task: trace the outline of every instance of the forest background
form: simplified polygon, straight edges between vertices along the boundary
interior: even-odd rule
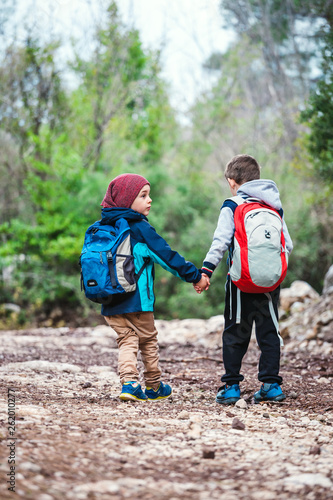
[[[149,221],[171,246],[200,267],[211,242],[222,201],[230,195],[223,174],[226,162],[235,154],[246,153],[255,156],[262,167],[262,178],[272,178],[279,186],[287,223],[294,242],[286,286],[296,279],[305,280],[320,292],[324,276],[332,261],[333,225],[332,197],[333,173],[333,2],[328,0],[220,0],[221,25],[233,30],[235,36],[225,52],[213,52],[204,63],[205,74],[214,76],[213,83],[198,95],[188,112],[186,122],[182,121],[170,103],[170,89],[161,74],[161,51],[144,49],[138,30],[124,24],[119,14],[116,2],[108,2],[102,22],[94,27],[93,50],[82,53],[77,38],[72,40],[74,57],[59,66],[59,55],[64,43],[59,37],[41,32],[33,25],[20,26],[20,37],[7,36],[15,18],[15,2],[0,0],[0,328],[14,328],[29,324],[55,326],[96,322],[99,307],[87,301],[80,289],[80,270],[78,265],[85,229],[100,217],[100,204],[111,178],[125,172],[139,173],[150,180],[153,203]],[[157,267],[155,285],[157,292],[156,313],[159,318],[209,317],[223,312],[226,260],[215,272],[209,292],[198,296],[191,287]]]

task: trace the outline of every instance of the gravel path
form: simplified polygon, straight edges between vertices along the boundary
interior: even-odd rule
[[[283,388],[288,397],[282,405],[252,404],[253,392],[258,389],[257,372],[258,351],[253,340],[244,362],[241,406],[222,407],[214,402],[222,369],[220,349],[205,347],[197,343],[161,344],[161,363],[165,380],[173,386],[173,397],[163,402],[147,403],[122,402],[117,398],[120,388],[117,373],[117,350],[113,332],[103,327],[96,328],[58,329],[47,328],[22,331],[1,331],[0,381],[1,385],[1,472],[0,497],[4,500],[18,498],[38,500],[67,499],[97,499],[222,500],[331,499],[333,495],[333,407],[331,385],[333,370],[331,357],[320,352],[296,351],[286,346],[281,362],[284,381]],[[15,488],[15,492],[8,491],[10,478]],[[8,463],[9,459],[15,459],[13,466]]]

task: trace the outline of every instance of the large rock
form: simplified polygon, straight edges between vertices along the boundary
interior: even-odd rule
[[[289,289],[281,290],[282,299],[281,302],[281,309],[289,314],[289,316],[285,315],[285,319],[281,314],[280,329],[280,333],[283,338],[288,338],[292,341],[287,348],[305,348],[310,350],[319,349],[327,354],[332,351],[333,335],[333,293],[328,292],[320,297],[307,283],[301,282],[294,282]],[[326,283],[330,282],[327,279]]]
[[[325,276],[324,281],[323,294],[325,295],[333,293],[333,265],[331,265],[328,271]]]
[[[0,367],[0,371],[8,371],[13,370],[20,372],[20,371],[31,370],[38,372],[50,372],[48,373],[58,372],[77,373],[81,371],[81,367],[73,364],[57,362],[52,362],[45,360],[30,360],[32,361],[16,362],[10,363],[6,365]]]
[[[159,343],[163,345],[178,343],[178,344],[197,343],[209,348],[221,347],[221,337],[224,327],[224,315],[217,315],[219,316],[214,316],[207,320],[199,319],[171,320],[173,321],[159,320],[155,320],[156,327],[159,333]]]
[[[289,312],[293,304],[298,303],[309,303],[315,300],[319,299],[320,295],[305,281],[297,280],[288,288],[281,289],[280,298],[280,306],[284,311]]]

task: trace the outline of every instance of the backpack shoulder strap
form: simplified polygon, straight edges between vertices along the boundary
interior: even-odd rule
[[[221,209],[226,207],[230,208],[233,212],[234,213],[237,207],[245,202],[245,199],[240,196],[233,196],[235,197],[228,198],[225,200],[221,208]]]

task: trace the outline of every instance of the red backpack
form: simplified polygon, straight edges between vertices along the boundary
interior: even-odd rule
[[[278,211],[258,199],[253,198],[243,199],[239,195],[229,199],[237,204],[234,213],[235,232],[231,259],[230,276],[233,283],[242,291],[248,293],[265,293],[270,292],[277,288],[284,279],[287,272],[288,258],[283,231],[283,222],[282,217]]]

